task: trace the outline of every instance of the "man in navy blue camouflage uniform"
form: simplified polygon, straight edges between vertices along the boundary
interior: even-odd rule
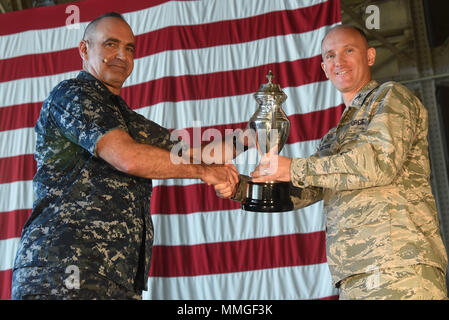
[[[122,85],[133,69],[134,49],[134,36],[132,30],[120,14],[110,13],[96,19],[89,24],[79,45],[80,54],[83,60],[83,69],[75,79],[63,81],[56,86],[45,101],[36,125],[37,139],[35,156],[38,169],[33,181],[36,195],[32,213],[24,227],[13,270],[12,299],[141,299],[141,291],[146,290],[153,242],[153,227],[149,211],[152,186],[151,179],[182,178],[198,178],[209,184],[234,183],[238,182],[238,173],[232,165],[174,164],[170,159],[170,150],[179,141],[171,141],[169,131],[131,110],[119,95]]]

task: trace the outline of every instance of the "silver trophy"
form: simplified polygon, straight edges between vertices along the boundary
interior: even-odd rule
[[[262,85],[254,95],[258,104],[258,108],[249,121],[249,126],[255,135],[255,143],[259,153],[262,156],[270,151],[279,153],[287,141],[290,129],[290,121],[280,106],[287,99],[287,95],[281,90],[279,85],[272,82],[274,75],[270,70],[267,76],[269,82]],[[243,209],[248,211],[265,212],[278,212],[289,211],[293,209],[293,204],[290,198],[290,182],[271,181],[262,183],[249,181],[246,193],[246,198],[243,204]]]

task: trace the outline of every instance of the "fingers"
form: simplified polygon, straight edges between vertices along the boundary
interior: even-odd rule
[[[226,163],[224,166],[236,174],[240,174],[239,173],[237,169],[233,163]]]
[[[230,171],[229,182],[232,184],[237,184],[239,180],[239,173],[236,167],[231,163],[227,163],[226,165],[225,163],[225,167],[229,169]]]
[[[259,164],[259,166],[250,174],[252,178],[259,178],[268,174],[268,168],[261,164]]]
[[[235,191],[235,186],[231,186],[233,185],[226,183],[222,183],[224,184],[219,184],[214,186],[217,196],[221,197],[222,198],[228,198],[232,197]]]
[[[271,172],[269,166],[261,165],[260,165],[250,174],[252,178],[251,180],[254,182],[258,182],[275,181],[277,177],[276,174]]]
[[[258,166],[256,168],[251,174],[253,178],[252,180],[255,181],[254,178],[258,179],[263,177],[263,181],[271,181],[269,180],[265,180],[266,176],[271,176],[276,172],[276,168],[272,165],[274,161],[278,161],[277,160],[276,156],[271,156],[267,154],[263,155]]]
[[[227,164],[225,165],[204,165],[205,173],[201,179],[209,185],[214,185],[223,184],[225,183],[234,186],[239,183],[239,174],[237,170],[233,164]]]
[[[215,190],[217,195],[218,196],[222,198],[229,198],[233,196],[236,190],[236,188],[239,182],[239,173],[235,166],[231,163],[226,163],[223,168],[227,170],[226,180],[225,182],[214,185]]]
[[[292,159],[287,157],[279,156],[263,156],[260,163],[256,170],[250,175],[254,178],[252,180],[255,182],[278,181],[291,181],[290,172],[291,163]]]
[[[252,181],[256,182],[277,181],[290,181],[290,173],[291,159],[283,156],[275,155],[271,154],[271,149],[270,152],[262,156],[261,160],[258,166],[252,174],[251,172]]]

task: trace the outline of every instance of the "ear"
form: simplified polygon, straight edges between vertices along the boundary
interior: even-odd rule
[[[78,47],[79,47],[79,52],[81,57],[83,61],[87,61],[87,51],[88,45],[87,41],[83,40],[81,40]]]
[[[368,64],[370,67],[373,66],[375,62],[376,52],[375,48],[371,48],[373,47],[369,48],[368,48],[367,52]]]
[[[329,79],[329,77],[326,70],[325,64],[322,62],[321,65],[321,67],[325,74],[328,79]]]

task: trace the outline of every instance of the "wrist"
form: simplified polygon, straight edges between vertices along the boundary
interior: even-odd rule
[[[304,187],[306,186],[305,182],[307,166],[306,158],[294,158],[291,160],[290,169],[290,180],[294,186],[299,187]]]
[[[243,175],[239,175],[239,181],[236,187],[236,189],[234,193],[231,197],[230,199],[236,201],[243,202],[246,198],[246,191],[249,179],[251,179],[247,176]]]
[[[207,175],[207,171],[209,169],[203,164],[197,164],[193,165],[196,166],[196,171],[197,175],[196,178],[200,179],[204,180],[202,179]]]

